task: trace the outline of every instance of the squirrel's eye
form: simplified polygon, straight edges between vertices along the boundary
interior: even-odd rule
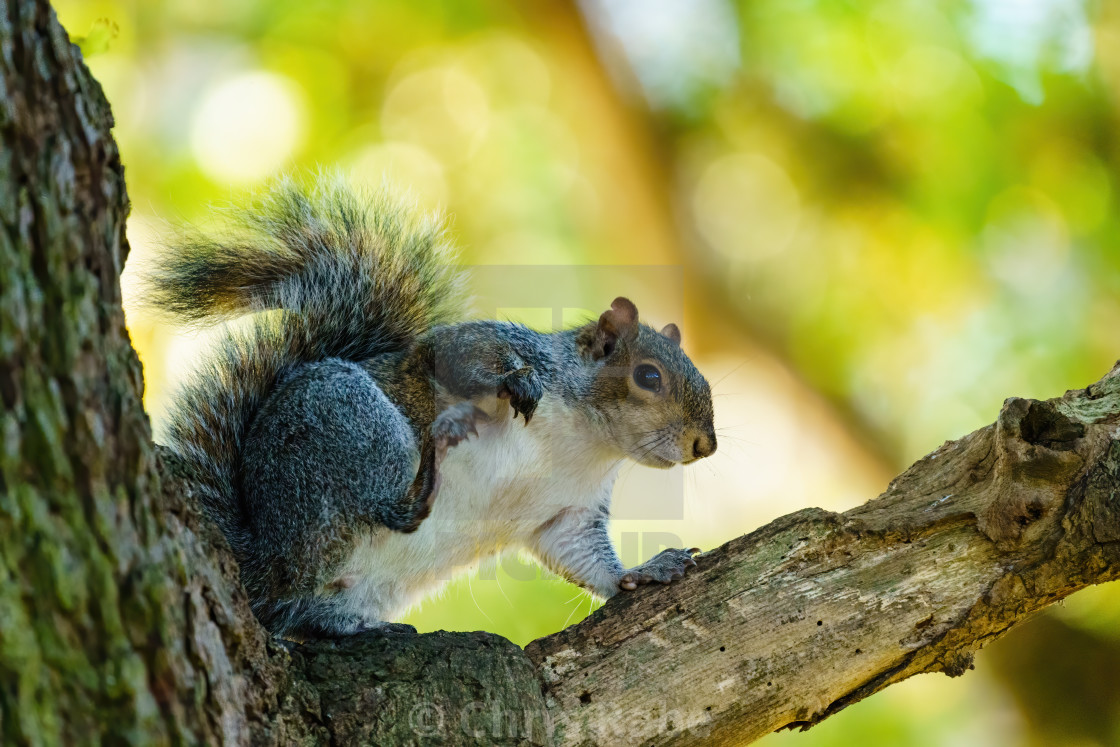
[[[642,388],[655,392],[659,391],[661,387],[661,374],[654,366],[647,364],[641,364],[635,370],[633,376],[635,383]]]

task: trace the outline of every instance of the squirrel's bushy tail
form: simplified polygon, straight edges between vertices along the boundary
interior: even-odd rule
[[[236,495],[241,445],[255,414],[278,380],[299,363],[334,357],[358,361],[402,349],[431,326],[461,320],[465,313],[464,283],[440,219],[419,217],[385,193],[357,195],[339,177],[320,177],[306,182],[288,177],[243,208],[231,209],[224,233],[187,235],[159,255],[146,276],[147,303],[187,324],[201,327],[251,314],[247,325],[227,331],[210,357],[178,393],[166,430],[167,444],[191,465],[203,509],[217,521],[236,551],[245,549],[244,523]]]

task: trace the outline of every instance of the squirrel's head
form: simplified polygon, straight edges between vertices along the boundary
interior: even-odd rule
[[[609,433],[610,440],[621,446],[628,456],[647,466],[667,468],[679,463],[689,463],[712,454],[716,448],[712,399],[709,384],[680,347],[681,335],[676,325],[670,324],[659,331],[639,322],[637,309],[629,299],[618,297],[596,322],[585,325],[577,332],[577,348],[584,362],[597,368],[588,401],[599,417],[595,418]]]

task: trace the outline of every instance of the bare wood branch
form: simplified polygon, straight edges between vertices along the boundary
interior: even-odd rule
[[[681,584],[623,596],[577,626],[531,644],[525,652],[540,666],[560,745],[625,742],[666,745],[743,743],[784,727],[807,727],[880,690],[920,672],[943,672],[955,677],[970,669],[974,652],[1038,610],[1087,585],[1116,579],[1120,568],[1120,365],[1099,383],[1048,402],[1007,399],[996,423],[939,448],[894,480],[881,497],[841,515],[811,508],[782,518],[699,558],[699,572]]]

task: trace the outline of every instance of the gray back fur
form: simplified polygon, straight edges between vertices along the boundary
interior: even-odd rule
[[[433,217],[421,218],[385,194],[356,194],[340,178],[322,176],[312,180],[282,179],[261,197],[229,212],[229,226],[218,235],[190,234],[161,253],[147,277],[147,303],[188,325],[205,326],[251,314],[247,329],[226,331],[212,354],[177,395],[167,430],[168,445],[190,463],[197,477],[201,507],[218,523],[239,556],[246,549],[246,532],[237,489],[240,456],[250,424],[277,381],[301,364],[331,358],[358,361],[404,349],[431,326],[459,321],[465,314],[464,275],[457,267],[442,222]]]

